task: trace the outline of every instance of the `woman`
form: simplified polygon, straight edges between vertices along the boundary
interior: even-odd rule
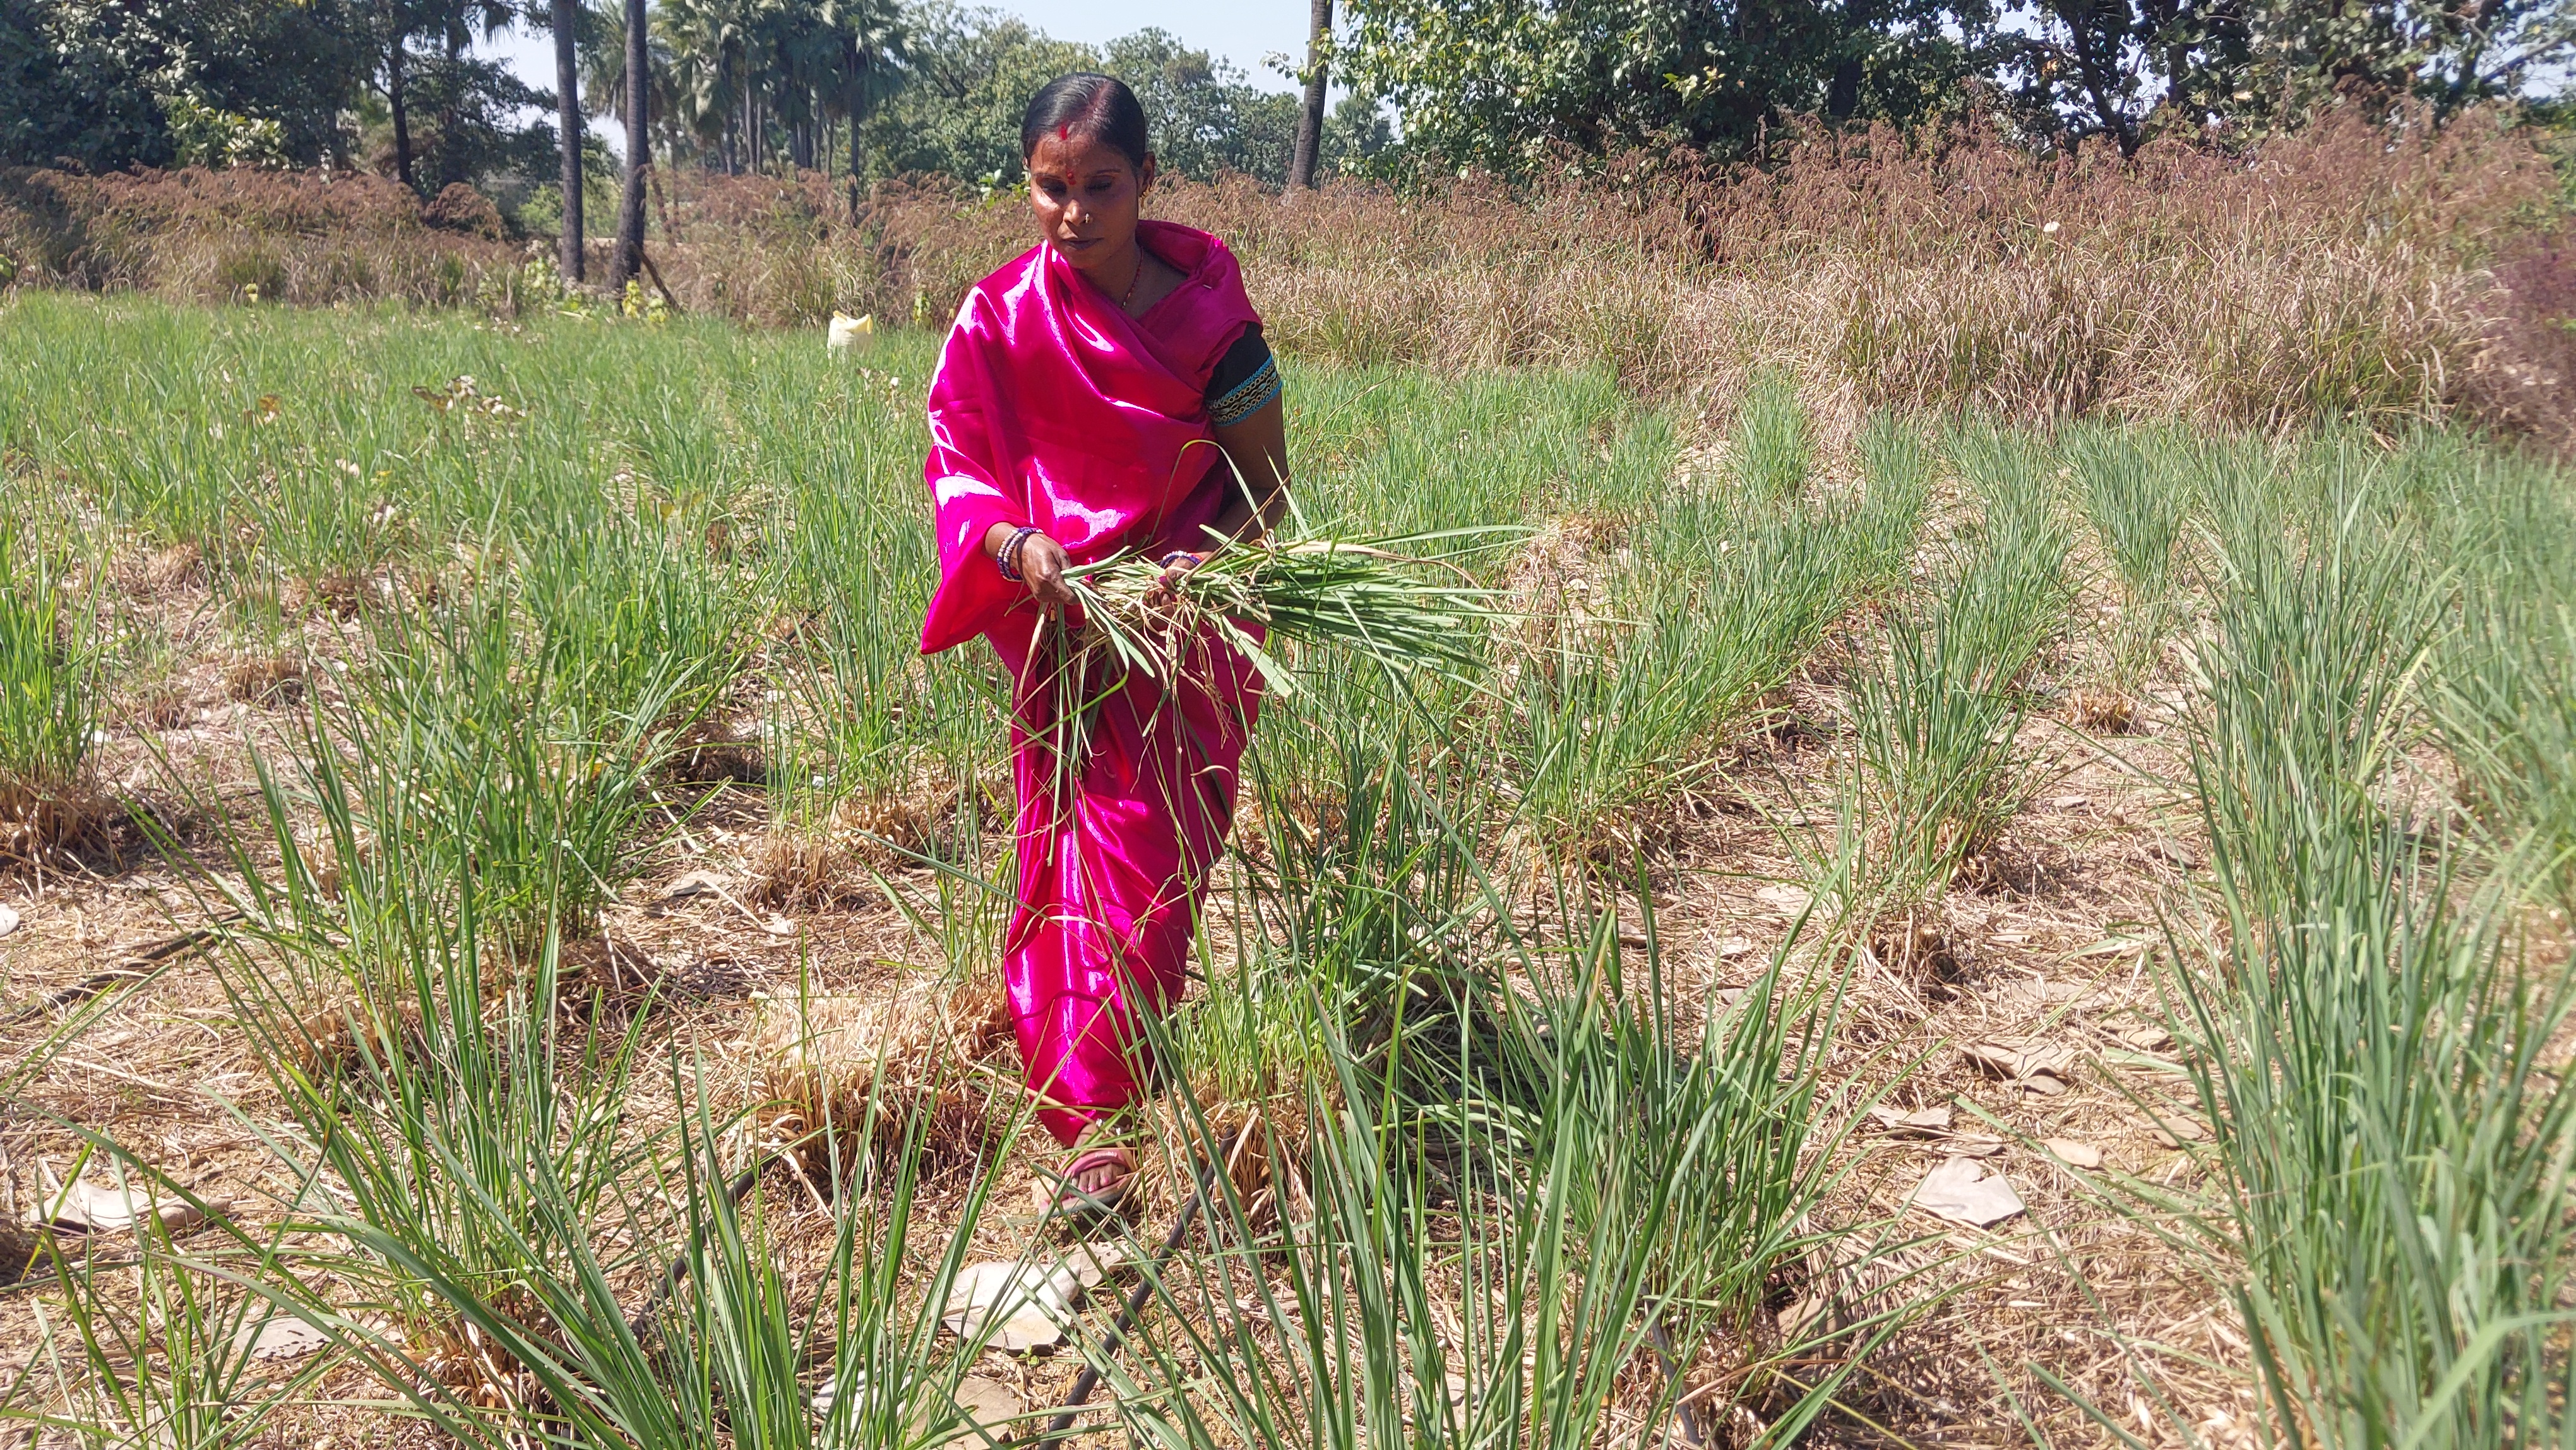
[[[1077,73],[1049,83],[1026,108],[1022,142],[1040,245],[975,285],[961,306],[930,391],[927,481],[934,501],[942,577],[923,626],[925,654],[987,637],[1017,682],[1011,726],[1017,799],[1018,903],[1005,940],[1004,971],[1027,1078],[1044,1124],[1073,1154],[1054,1199],[1061,1209],[1115,1207],[1134,1180],[1135,1157],[1111,1139],[1110,1117],[1136,1097],[1145,1063],[1143,1022],[1182,995],[1200,899],[1231,820],[1237,765],[1260,703],[1257,677],[1240,654],[1209,637],[1181,678],[1086,680],[1086,695],[1100,699],[1087,753],[1067,780],[1050,744],[1055,676],[1065,632],[1081,628],[1066,569],[1128,549],[1185,571],[1218,539],[1256,536],[1283,507],[1286,463],[1280,382],[1230,252],[1212,235],[1138,216],[1157,174],[1143,113],[1130,89],[1108,76]]]

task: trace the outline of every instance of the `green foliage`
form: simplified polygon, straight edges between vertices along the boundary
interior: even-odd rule
[[[2519,938],[2510,871],[2477,888],[2458,877],[2466,854],[2391,806],[2432,630],[2432,566],[2375,528],[2358,490],[2296,537],[2231,537],[2228,586],[2201,670],[2210,697],[2192,722],[2192,748],[2225,916],[2217,960],[2202,969],[2177,952],[2170,978],[2199,1051],[2186,1058],[2200,1109],[2215,1126],[2219,1204],[2194,1221],[2219,1244],[2255,1351],[2277,1435],[2294,1444],[2496,1446],[2561,1442],[2566,1434],[2570,1162],[2576,1162],[2576,1098],[2559,1089],[2548,1056],[2576,1006],[2576,974],[2531,959]]]
[[[2091,134],[2109,137],[2128,155],[2153,134],[2195,135],[2215,116],[2247,135],[2294,128],[2322,108],[2354,102],[2383,107],[2411,98],[2427,104],[2436,125],[2476,101],[2523,95],[2576,57],[2576,7],[2567,0],[2501,0],[2479,6],[2375,4],[2321,6],[2299,0],[2265,0],[2221,6],[2104,0],[2047,0],[2004,49],[2005,75],[2028,126],[2071,141]]]
[[[7,0],[0,4],[0,162],[50,166],[66,160],[102,173],[133,165],[167,165],[204,158],[209,118],[229,114],[223,150],[248,137],[257,156],[308,164],[341,156],[340,114],[354,105],[367,69],[354,5],[348,0],[215,0],[211,3],[129,5],[95,0]]]
[[[1196,179],[1213,180],[1225,172],[1241,172],[1273,185],[1285,183],[1300,105],[1293,95],[1259,90],[1244,83],[1244,72],[1223,59],[1189,48],[1166,31],[1150,28],[1111,41],[1103,50],[1103,69],[1131,84],[1147,116],[1160,166]]]
[[[178,165],[213,168],[256,165],[278,165],[286,162],[283,127],[274,119],[256,119],[207,105],[190,96],[181,94],[165,98],[162,106]]]
[[[1644,4],[1572,2],[1499,8],[1472,0],[1353,0],[1349,29],[1335,49],[1339,74],[1360,91],[1392,101],[1401,113],[1405,148],[1423,163],[1521,173],[1542,164],[1557,144],[1596,151],[1669,140],[1739,155],[1791,116],[1826,110],[1843,117],[1908,122],[1959,108],[1993,38],[1997,11],[1982,0],[1918,0],[1864,7],[1806,1],[1761,9],[1657,0]]]
[[[49,847],[76,821],[85,768],[103,704],[104,688],[91,599],[72,589],[63,577],[65,561],[44,541],[27,537],[14,520],[0,514],[0,643],[0,856]]]
[[[1302,1160],[1280,1164],[1312,1181],[1312,1219],[1266,1234],[1219,1175],[1210,1253],[1195,1275],[1152,1278],[1156,1314],[1123,1361],[1107,1361],[1105,1381],[1139,1439],[1188,1448],[1383,1444],[1372,1427],[1404,1422],[1410,1444],[1571,1450],[1600,1442],[1615,1402],[1642,1408],[1650,1424],[1674,1413],[1683,1380],[1665,1372],[1640,1404],[1619,1389],[1638,1366],[1717,1334],[1749,1347],[1734,1394],[1771,1412],[1763,1444],[1789,1442],[1827,1407],[1861,1355],[1901,1327],[1913,1306],[1895,1296],[1849,1325],[1757,1340],[1748,1327],[1776,1272],[1812,1245],[1807,1215],[1849,1170],[1832,1166],[1831,1096],[1821,1080],[1842,997],[1835,973],[1793,985],[1777,964],[1732,1009],[1709,1005],[1695,1031],[1675,1021],[1655,948],[1625,963],[1606,914],[1547,951],[1523,950],[1524,987],[1406,975],[1400,997],[1476,993],[1497,1016],[1485,1038],[1416,1037],[1375,1053],[1326,1024],[1327,1075],[1302,1107],[1312,1135]],[[1530,1088],[1525,1101],[1476,1111],[1495,1071]],[[1194,1156],[1224,1151],[1192,1106]],[[1187,1380],[1199,1394],[1154,1395],[1148,1386]],[[1452,1273],[1468,1281],[1451,1314]]]
[[[1970,434],[1954,450],[1984,500],[1985,512],[1947,589],[1937,600],[1898,607],[1887,618],[1888,651],[1882,666],[1855,681],[1851,713],[1860,773],[1856,806],[1871,825],[1862,884],[1875,911],[1908,911],[1948,886],[1965,862],[1992,846],[2026,803],[2041,774],[2016,741],[2029,709],[2026,678],[2063,626],[2069,591],[2063,567],[2067,547],[2029,442],[1994,434]]]
[[[1606,572],[1597,606],[1608,618],[1579,613],[1546,621],[1550,636],[1519,668],[1514,705],[1528,779],[1524,808],[1560,837],[1617,830],[1629,812],[1690,790],[1715,766],[1726,746],[1777,710],[1769,695],[1796,671],[1859,594],[1867,575],[1868,538],[1850,508],[1751,492],[1738,500],[1691,492],[1676,497],[1643,522],[1631,566]]]
[[[1239,68],[1160,29],[1145,28],[1098,47],[1054,40],[1019,20],[936,0],[907,15],[904,77],[882,110],[866,121],[864,140],[870,174],[886,177],[921,170],[1002,184],[1020,179],[1019,123],[1029,98],[1046,82],[1071,71],[1100,70],[1129,82],[1146,113],[1159,166],[1204,181],[1234,171],[1277,186],[1286,176],[1297,116],[1296,98],[1250,86]],[[1326,143],[1324,162],[1335,165],[1347,151],[1354,164],[1387,145],[1386,128],[1367,102],[1345,103]]]
[[[2111,684],[2120,691],[2132,690],[2152,671],[2177,610],[2174,579],[2177,549],[2194,496],[2186,476],[2172,461],[2183,448],[2181,440],[2128,434],[2097,427],[2072,430],[2061,445],[2076,476],[2078,497],[2099,536],[2121,587],[2119,615],[2111,631]]]
[[[113,1188],[144,1209],[129,1254],[106,1255],[97,1247],[47,1235],[35,1269],[49,1271],[61,1287],[59,1303],[34,1306],[39,1347],[24,1370],[51,1369],[64,1389],[54,1403],[0,1389],[0,1420],[17,1420],[57,1443],[97,1450],[143,1442],[215,1450],[246,1450],[266,1439],[278,1414],[308,1394],[336,1360],[315,1353],[281,1376],[256,1351],[268,1325],[302,1330],[298,1317],[272,1297],[284,1245],[281,1230],[270,1227],[261,1238],[227,1224],[214,1251],[183,1249],[162,1214],[205,1216],[205,1201],[112,1147],[93,1140],[72,1168],[74,1182],[93,1159],[104,1160]],[[260,1287],[246,1293],[234,1288],[244,1279]]]
[[[1017,181],[1021,169],[1019,122],[1030,98],[1048,81],[1066,72],[1099,69],[1099,55],[1087,46],[1050,39],[1023,22],[938,1],[911,14],[906,24],[909,65],[904,83],[866,125],[866,155],[873,174],[894,175],[917,171],[938,172],[965,180]]]

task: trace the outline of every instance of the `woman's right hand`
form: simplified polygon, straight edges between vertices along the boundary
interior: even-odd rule
[[[1071,561],[1060,544],[1043,533],[1033,533],[1018,547],[1016,563],[1029,593],[1049,615],[1059,614],[1076,602],[1073,593],[1063,577]],[[1017,530],[1008,524],[995,524],[987,533],[984,552],[998,564],[1001,553]]]
[[[1075,595],[1063,576],[1070,565],[1069,557],[1058,542],[1042,533],[1031,537],[1022,547],[1018,562],[1030,593],[1050,615],[1060,614],[1075,603]]]

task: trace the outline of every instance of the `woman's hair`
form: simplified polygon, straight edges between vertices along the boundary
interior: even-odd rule
[[[1134,93],[1124,82],[1104,74],[1086,72],[1063,75],[1038,90],[1023,114],[1022,140],[1023,162],[1033,155],[1036,145],[1050,131],[1066,139],[1077,133],[1113,147],[1140,169],[1151,150],[1146,118]]]

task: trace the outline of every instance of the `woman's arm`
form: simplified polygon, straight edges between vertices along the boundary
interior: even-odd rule
[[[1285,511],[1289,475],[1284,424],[1284,398],[1277,397],[1235,424],[1217,426],[1212,430],[1228,468],[1229,503],[1211,526],[1230,539],[1253,540],[1277,525]]]
[[[1278,523],[1285,511],[1288,476],[1283,401],[1276,397],[1246,419],[1213,429],[1228,474],[1229,502],[1210,526],[1231,540],[1255,540]],[[1069,607],[1075,601],[1062,576],[1070,561],[1060,544],[1042,533],[1033,533],[1021,546],[1016,562],[1031,595],[1050,612]],[[996,562],[1017,530],[1009,523],[995,523],[982,539],[982,551]]]

